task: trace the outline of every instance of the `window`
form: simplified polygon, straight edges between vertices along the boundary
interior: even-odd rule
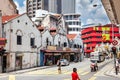
[[[17,36],[17,45],[21,45],[22,43],[22,36],[18,35]]]
[[[69,31],[72,31],[72,28],[69,28]]]
[[[77,48],[77,46],[78,45],[74,44],[74,48]]]
[[[21,21],[17,20],[18,23]]]
[[[60,48],[60,41],[58,41],[58,45]]]
[[[46,40],[46,44],[48,47],[49,42],[48,37]]]
[[[36,0],[33,0],[33,2],[36,2]]]
[[[41,0],[38,0],[39,3]]]
[[[33,46],[35,45],[35,38],[31,38],[30,41],[30,45]]]
[[[64,47],[67,47],[67,43],[65,41],[64,43]]]
[[[22,45],[22,37],[23,35],[21,30],[17,30],[16,33],[17,42],[16,40],[17,44],[18,45]]]
[[[72,25],[72,22],[69,22],[69,25]]]

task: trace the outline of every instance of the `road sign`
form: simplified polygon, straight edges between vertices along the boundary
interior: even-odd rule
[[[112,43],[113,45],[117,45],[118,43],[118,41],[117,40],[113,40]]]

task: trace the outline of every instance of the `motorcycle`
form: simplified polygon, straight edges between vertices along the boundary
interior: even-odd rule
[[[99,70],[98,69],[98,67],[97,63],[93,62],[92,62],[90,66],[91,70],[91,72]]]

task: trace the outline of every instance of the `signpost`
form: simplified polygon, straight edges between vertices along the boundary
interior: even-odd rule
[[[116,55],[117,55],[116,51],[116,47],[115,47],[118,43],[118,41],[117,40],[113,40],[112,43],[114,46],[112,47],[112,51],[114,55],[114,62],[116,75],[118,74],[118,70],[116,66]]]
[[[117,40],[113,40],[112,43],[114,46],[118,44],[118,41]]]

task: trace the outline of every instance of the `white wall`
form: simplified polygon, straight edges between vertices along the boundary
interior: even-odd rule
[[[35,44],[38,48],[39,47],[41,43],[40,42],[40,33],[36,27],[28,17],[26,14],[25,14],[21,15],[21,16],[10,21],[5,24],[4,25],[4,31],[6,35],[7,42],[5,48],[6,49],[8,53],[10,53],[12,57],[8,58],[10,59],[10,65],[9,69],[13,69],[13,64],[15,67],[15,58],[14,54],[18,54],[19,53],[23,55],[23,61],[22,59],[23,63],[22,61],[23,68],[27,68],[32,67],[37,65],[36,63],[37,59],[36,61],[37,57],[37,48],[31,48],[30,43],[30,38],[34,36],[35,40]],[[17,45],[17,35],[18,33],[17,32],[18,30],[22,32],[20,33],[19,34],[23,33],[22,34],[22,45]],[[19,19],[19,24],[18,22]]]

